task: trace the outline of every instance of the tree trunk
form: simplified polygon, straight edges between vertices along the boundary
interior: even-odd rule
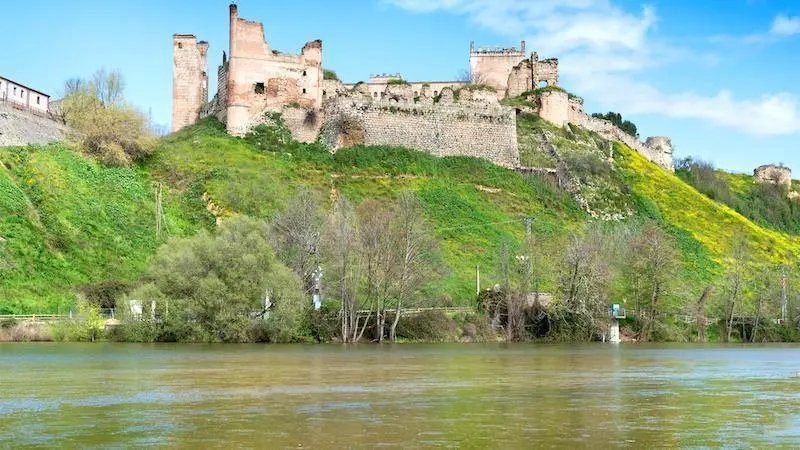
[[[396,342],[396,329],[400,319],[401,313],[401,300],[402,299],[398,298],[394,318],[390,328],[390,339],[392,342]]]

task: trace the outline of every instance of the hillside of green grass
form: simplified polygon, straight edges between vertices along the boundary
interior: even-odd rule
[[[791,188],[768,183],[758,183],[752,175],[730,173],[714,168],[711,164],[689,158],[679,161],[676,173],[680,178],[711,199],[728,206],[762,227],[777,231],[800,236],[800,198],[789,196],[789,191],[800,192],[800,181],[793,180]]]
[[[195,126],[165,138],[151,157],[134,168],[110,168],[94,163],[61,145],[0,149],[0,313],[63,312],[72,305],[79,286],[111,280],[133,281],[145,269],[148,260],[168,237],[190,235],[201,229],[214,229],[215,221],[239,212],[267,220],[284,207],[301,186],[312,190],[328,202],[343,195],[357,203],[366,198],[390,199],[405,188],[416,192],[441,244],[444,276],[425,288],[427,305],[465,305],[473,303],[475,265],[483,267],[484,288],[493,283],[492,268],[496,266],[499,242],[507,239],[518,243],[524,234],[523,217],[534,216],[533,233],[543,241],[557,241],[596,218],[580,208],[571,194],[560,191],[549,177],[525,177],[482,160],[465,157],[437,158],[421,152],[399,148],[359,147],[342,150],[333,155],[318,145],[296,143],[267,130],[246,140],[228,136],[219,121],[205,120]],[[708,198],[673,174],[658,167],[626,147],[579,129],[553,127],[532,116],[519,116],[519,137],[523,158],[545,167],[554,161],[542,152],[540,135],[544,132],[559,150],[595,217],[635,220],[646,217],[660,222],[678,241],[683,265],[682,278],[689,291],[721,278],[736,230],[743,234],[757,258],[776,263],[800,249],[798,238],[760,227],[732,209]],[[161,186],[163,222],[161,235],[156,235],[156,186]]]

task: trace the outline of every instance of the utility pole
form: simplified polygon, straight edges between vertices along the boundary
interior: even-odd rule
[[[535,218],[529,216],[524,219],[526,227],[526,237],[530,239],[532,232],[532,224],[535,219]]]
[[[480,295],[480,264],[476,265],[476,295]]]
[[[788,315],[787,288],[786,290],[787,280],[785,266],[781,266],[781,280],[780,284],[781,288],[781,313],[782,323],[786,326]]]
[[[315,267],[312,273],[313,286],[312,289],[312,299],[315,311],[321,309],[321,281],[322,271],[320,261],[319,245],[318,244],[319,240],[317,239],[313,249],[313,251],[315,258]]]

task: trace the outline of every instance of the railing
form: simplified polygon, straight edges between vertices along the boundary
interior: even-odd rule
[[[35,116],[44,118],[58,122],[58,120],[47,110],[33,107],[23,102],[8,97],[6,92],[0,95],[0,105],[4,105],[10,107],[19,111],[26,112]]]
[[[402,308],[402,314],[411,315],[432,311],[440,311],[446,313],[470,313],[475,312],[475,307],[428,307],[424,308]],[[356,312],[360,315],[367,315],[375,311],[373,310],[359,310]],[[395,308],[383,310],[387,314],[394,314]]]
[[[0,320],[32,321],[48,321],[65,320],[71,318],[71,315],[55,314],[31,314],[29,315],[0,315]]]

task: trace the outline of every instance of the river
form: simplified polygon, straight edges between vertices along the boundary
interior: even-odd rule
[[[125,448],[136,446],[204,448],[315,448],[386,447],[407,448],[435,446],[481,448],[582,447],[799,447],[800,435],[800,347],[775,345],[741,347],[623,344],[561,345],[444,344],[346,347],[337,345],[186,345],[82,344],[22,344],[0,343],[0,448],[40,447]]]

